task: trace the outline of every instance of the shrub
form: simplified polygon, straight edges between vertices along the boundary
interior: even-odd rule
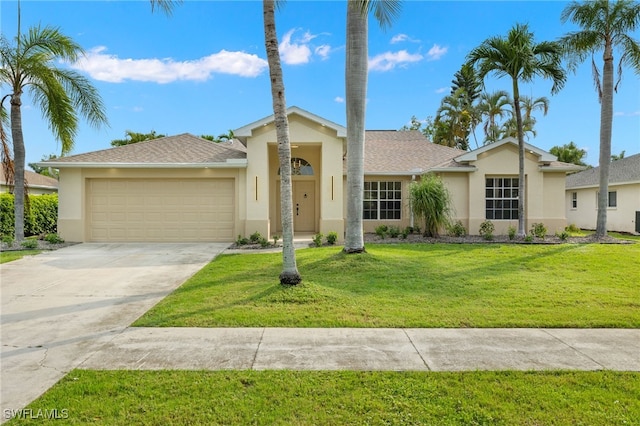
[[[38,241],[35,239],[25,239],[21,244],[21,246],[25,249],[37,249],[38,247]]]
[[[14,241],[14,239],[13,235],[6,234],[8,235],[3,235],[1,239],[1,242],[6,244],[8,245],[12,245]]]
[[[247,237],[243,237],[240,235],[238,235],[236,242],[237,245],[245,245],[249,244],[249,239],[245,238]]]
[[[391,226],[388,228],[389,236],[392,238],[396,238],[400,235],[401,231],[399,227],[397,226]]]
[[[560,240],[565,241],[566,241],[569,236],[569,232],[568,232],[565,230],[561,232],[556,232],[556,234],[555,234]]]
[[[316,247],[321,247],[322,245],[323,234],[321,233],[317,233],[313,238],[313,242]]]
[[[271,245],[269,241],[266,238],[262,237],[256,242],[263,248],[269,247]]]
[[[29,208],[25,204],[24,225],[25,236],[41,235],[57,232],[58,208],[58,194],[46,194],[44,195],[30,195],[28,204]],[[5,235],[13,235],[15,231],[14,202],[14,194],[2,193],[0,196],[0,234]]]
[[[252,243],[258,243],[263,239],[262,235],[258,232],[257,231],[250,235],[249,240]]]
[[[54,233],[50,233],[45,235],[44,240],[51,244],[57,244],[64,243],[64,239],[62,239],[59,235]]]
[[[458,237],[462,237],[466,236],[467,232],[465,227],[464,226],[461,221],[457,221],[456,223],[451,226],[450,226],[448,231],[450,236]]]
[[[515,237],[517,233],[517,228],[514,226],[510,225],[508,228],[508,236],[509,240],[514,240]]]
[[[533,223],[530,232],[533,236],[544,239],[547,233],[547,229],[544,225],[543,223]]]
[[[410,201],[413,212],[418,219],[423,219],[425,227],[424,231],[424,235],[428,237],[438,237],[439,229],[448,225],[450,221],[451,209],[451,198],[449,192],[440,178],[434,174],[429,173],[422,176],[420,182],[414,182],[410,185],[409,194]]]
[[[482,222],[479,228],[479,235],[483,237],[483,239],[488,240],[493,240],[493,233],[495,229],[494,225],[491,221],[487,220],[483,222]]]
[[[402,230],[401,235],[400,235],[402,239],[406,239],[408,236],[408,235],[412,233],[413,228],[409,226]]]
[[[526,236],[525,234],[524,241],[528,243],[529,243],[533,242],[534,238],[535,237],[531,234],[527,234]]]
[[[278,240],[279,242],[280,236],[278,235],[273,235],[272,238],[274,242],[274,246],[277,246]]]
[[[384,224],[383,224],[376,227],[375,230],[376,235],[377,235],[384,239],[386,236],[389,230],[388,226]]]
[[[330,245],[335,245],[337,241],[338,237],[338,236],[337,232],[333,231],[332,231],[328,233],[326,237],[327,243]]]
[[[581,232],[581,230],[578,226],[574,224],[571,224],[565,228],[566,231],[570,233],[577,233]]]

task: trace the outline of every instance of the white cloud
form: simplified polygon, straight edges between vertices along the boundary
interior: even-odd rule
[[[267,61],[255,55],[242,52],[232,52],[224,50],[196,60],[182,61],[176,61],[170,58],[132,59],[121,59],[114,55],[106,54],[107,47],[99,46],[88,51],[85,56],[70,66],[75,69],[85,71],[93,78],[97,80],[118,83],[128,80],[160,83],[164,84],[179,80],[198,81],[206,81],[214,74],[229,74],[244,77],[256,77],[269,67]]]
[[[344,103],[344,101],[345,101],[343,97],[338,96],[334,98],[334,101],[338,103]]]
[[[316,47],[314,53],[319,56],[323,60],[325,60],[329,58],[329,54],[331,51],[331,47],[327,44]]]
[[[640,116],[640,111],[634,111],[626,113],[626,112],[619,111],[614,113],[614,116]]]
[[[450,91],[450,87],[442,87],[435,90],[435,93],[439,94],[447,92],[449,89]]]
[[[303,43],[308,43],[310,34],[309,33],[305,33],[302,39],[292,42],[291,40],[292,36],[296,29],[292,29],[283,36],[282,41],[279,46],[280,55],[284,63],[291,65],[304,64],[309,62],[312,52],[308,45]]]
[[[415,43],[419,43],[421,41],[420,40],[412,38],[406,34],[400,34],[394,35],[389,43],[394,44],[407,41]]]
[[[448,49],[447,47],[442,47],[436,44],[434,44],[432,48],[429,50],[427,54],[428,60],[437,60],[447,53]]]
[[[411,54],[404,50],[396,52],[386,52],[369,59],[368,68],[374,71],[388,71],[393,69],[397,66],[405,66],[409,63],[422,61],[423,56],[419,54]]]

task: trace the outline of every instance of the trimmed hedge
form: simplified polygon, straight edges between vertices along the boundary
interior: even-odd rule
[[[25,236],[49,234],[57,233],[58,205],[58,194],[48,194],[46,195],[29,195],[30,210],[25,209]],[[0,196],[0,235],[13,235],[15,222],[14,211],[14,194],[2,193]]]

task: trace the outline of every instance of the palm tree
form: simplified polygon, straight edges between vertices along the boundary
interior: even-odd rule
[[[464,111],[463,121],[466,127],[463,144],[469,149],[469,134],[473,133],[474,139],[476,144],[476,148],[478,147],[477,140],[475,133],[475,129],[481,121],[481,115],[477,103],[482,91],[482,82],[478,77],[474,68],[470,64],[466,63],[462,65],[461,69],[454,74],[454,79],[452,80],[451,95],[454,95],[457,91],[462,90],[461,94]]]
[[[519,89],[519,82],[531,82],[537,75],[553,80],[552,93],[556,93],[563,87],[566,80],[566,74],[561,65],[561,48],[559,44],[554,42],[548,42],[534,43],[533,35],[527,25],[516,24],[508,33],[506,38],[498,36],[491,37],[470,52],[468,56],[469,63],[477,67],[479,78],[484,79],[490,72],[500,77],[506,76],[512,79],[512,98],[517,127],[519,151],[519,170],[518,235],[522,237],[526,236],[524,210],[525,197],[524,178],[524,134]]]
[[[545,97],[541,97],[534,99],[528,96],[521,96],[521,104],[523,112],[524,112],[523,119],[532,119],[535,125],[535,118],[532,117],[532,113],[536,110],[541,110],[546,117],[549,107],[549,100]]]
[[[511,114],[511,110],[506,108],[511,104],[508,92],[501,90],[490,93],[482,92],[478,108],[482,117],[486,117],[483,127],[483,129],[485,136],[484,144],[495,142],[499,140],[499,127],[497,122],[497,118],[501,119]]]
[[[433,141],[438,144],[458,148],[462,150],[469,150],[469,135],[472,129],[477,123],[475,108],[470,104],[465,89],[460,88],[455,90],[452,94],[444,97],[439,108],[436,113],[436,120],[440,122],[444,122],[448,123],[449,132],[441,134],[439,139]]]
[[[54,135],[61,143],[61,155],[71,152],[78,129],[78,111],[93,127],[108,123],[100,95],[87,79],[74,71],[57,67],[60,62],[75,62],[84,52],[82,48],[70,38],[62,34],[56,27],[31,27],[26,34],[21,34],[18,16],[18,33],[13,43],[6,39],[4,35],[0,36],[0,84],[7,84],[11,92],[3,97],[0,103],[4,109],[4,101],[9,98],[10,108],[11,134],[13,146],[15,172],[14,176],[15,240],[21,242],[24,238],[24,220],[25,186],[24,181],[25,159],[25,148],[21,117],[22,97],[25,92],[30,93],[34,103],[41,111]]]
[[[265,39],[265,43],[269,67],[274,115],[278,145],[278,152],[281,174],[280,192],[281,196],[281,215],[283,235],[283,269],[279,277],[282,285],[295,285],[303,281],[297,268],[293,238],[293,209],[291,175],[291,149],[289,135],[289,126],[286,111],[285,89],[278,47],[278,43],[275,20],[275,0],[263,0],[263,8]]]
[[[611,157],[611,143],[613,112],[613,94],[620,82],[623,64],[631,66],[636,74],[640,74],[640,43],[630,35],[640,26],[640,4],[630,0],[620,0],[613,2],[605,0],[596,0],[583,3],[572,2],[562,11],[561,18],[563,23],[569,21],[580,26],[582,30],[569,33],[560,39],[569,59],[570,68],[574,69],[591,55],[594,81],[601,107],[599,169],[600,167],[596,236],[601,238],[607,236],[607,207],[609,168]],[[614,86],[614,53],[616,49],[621,53],[618,65],[618,80]],[[593,55],[601,50],[603,51],[603,63],[602,74],[598,69]]]
[[[344,252],[349,253],[360,253],[365,252],[362,220],[363,212],[364,180],[364,149],[366,97],[368,66],[368,26],[367,15],[369,11],[373,11],[375,17],[383,28],[389,25],[400,9],[398,0],[354,0],[347,3],[346,60],[345,80],[346,96],[347,150],[347,218],[345,237]]]

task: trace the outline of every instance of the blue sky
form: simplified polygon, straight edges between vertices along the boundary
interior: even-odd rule
[[[79,43],[88,53],[81,62],[68,65],[85,74],[98,89],[105,103],[110,125],[97,131],[82,123],[73,154],[109,148],[111,140],[124,138],[126,130],[169,134],[189,133],[218,135],[272,114],[272,107],[264,42],[261,1],[186,1],[175,8],[172,17],[151,9],[149,1],[22,1],[22,31],[35,24],[56,26]],[[528,23],[537,41],[552,40],[577,28],[560,22],[560,13],[567,3],[559,1],[403,1],[402,14],[386,32],[370,20],[369,43],[370,66],[367,109],[367,129],[400,129],[414,115],[421,119],[434,115],[443,96],[448,94],[454,73],[460,68],[468,52],[490,36],[503,35],[516,23]],[[288,0],[276,15],[288,106],[297,106],[340,124],[345,125],[344,80],[346,1],[302,1]],[[521,88],[521,94],[551,99],[548,116],[537,113],[537,137],[528,141],[544,150],[573,141],[588,152],[587,163],[597,165],[598,157],[600,108],[591,75],[591,65],[588,61],[570,76],[565,88],[557,95],[550,95],[551,83],[540,79]],[[624,69],[620,91],[615,95],[612,151],[615,155],[624,150],[626,156],[640,152],[640,78],[629,69]],[[23,124],[28,162],[39,161],[45,154],[59,154],[59,146],[29,96],[23,97]],[[0,1],[1,32],[8,38],[16,35],[17,1]],[[510,80],[487,77],[487,90],[510,89]],[[477,133],[480,145],[483,135],[480,127]],[[601,54],[594,57],[601,68]]]

